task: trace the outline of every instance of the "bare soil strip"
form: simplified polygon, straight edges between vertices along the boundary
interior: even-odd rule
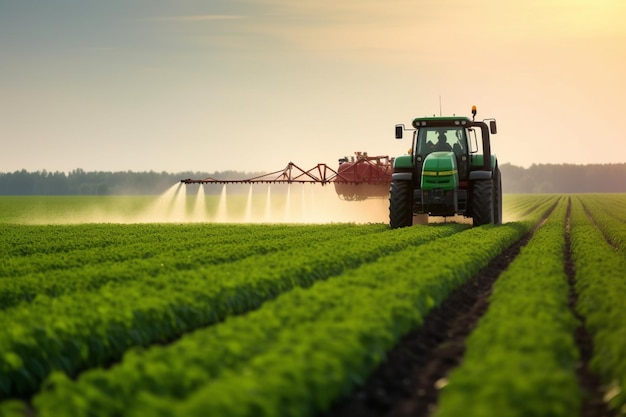
[[[488,299],[493,284],[532,236],[532,232],[518,241],[493,260],[486,267],[450,296],[444,303],[431,311],[420,328],[404,337],[401,341],[389,354],[386,360],[374,373],[363,387],[337,405],[323,417],[339,417],[358,416],[363,417],[386,416],[400,417],[404,416],[421,417],[430,415],[438,400],[438,390],[445,382],[447,373],[459,364],[462,359],[465,348],[464,341],[488,307]]]
[[[610,417],[617,416],[616,410],[609,409],[603,399],[603,389],[600,379],[589,368],[589,364],[591,360],[593,353],[592,339],[585,327],[584,318],[577,313],[576,308],[578,297],[575,287],[575,267],[571,257],[570,224],[570,219],[571,201],[568,206],[566,229],[565,250],[565,269],[570,287],[570,297],[569,301],[570,307],[574,315],[580,322],[575,333],[575,341],[580,353],[579,363],[576,371],[578,380],[583,393],[580,417]],[[593,223],[590,213],[585,209],[588,216]],[[605,235],[605,239],[609,244],[614,245],[608,240]]]

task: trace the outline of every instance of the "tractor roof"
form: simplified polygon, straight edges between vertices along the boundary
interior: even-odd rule
[[[431,117],[415,118],[412,123],[414,128],[419,128],[429,126],[436,127],[459,126],[465,126],[471,124],[472,122],[469,118],[465,117],[449,116],[451,117]]]

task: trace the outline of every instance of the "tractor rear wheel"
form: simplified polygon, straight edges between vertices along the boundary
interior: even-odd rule
[[[498,167],[494,171],[494,180],[493,178],[494,186],[493,196],[494,206],[494,224],[501,225],[503,220],[502,219],[502,185],[500,171]]]
[[[487,180],[476,180],[473,185],[472,202],[473,226],[478,226],[486,224],[494,224],[494,182],[491,178]]]
[[[404,180],[395,180],[391,182],[389,202],[389,211],[390,225],[391,229],[412,226],[413,192],[412,182]]]

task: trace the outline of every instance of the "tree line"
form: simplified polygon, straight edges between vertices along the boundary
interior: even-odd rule
[[[231,171],[209,173],[199,172],[189,172],[173,173],[149,171],[145,172],[123,171],[117,172],[95,171],[85,171],[79,168],[68,173],[62,172],[49,172],[45,170],[32,172],[22,170],[6,173],[0,173],[0,195],[149,195],[160,194],[185,178],[202,179],[209,177],[216,179],[227,179],[248,178],[259,174],[248,174]],[[220,193],[220,187],[207,187],[207,193]]]
[[[200,179],[210,177],[216,179],[240,179],[253,177],[263,174],[231,171],[209,173],[195,172],[172,173],[151,171],[145,172],[124,171],[120,172],[88,171],[77,169],[67,173],[63,172],[33,171],[20,170],[14,172],[0,173],[0,195],[147,195],[160,194],[181,180],[187,178]],[[504,193],[603,193],[626,192],[626,163],[619,164],[594,164],[586,165],[564,164],[535,164],[527,168],[504,163],[500,166]],[[215,194],[221,192],[221,187],[205,187],[205,192]]]
[[[586,165],[570,164],[533,164],[528,169],[509,164],[503,164],[500,168],[502,175],[503,193],[621,193],[626,192],[626,162],[616,164],[590,164]]]

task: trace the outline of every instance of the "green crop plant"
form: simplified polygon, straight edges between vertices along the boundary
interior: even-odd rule
[[[33,300],[37,296],[57,297],[63,294],[82,291],[94,292],[104,285],[125,285],[132,281],[145,280],[211,265],[222,265],[256,255],[278,252],[288,247],[294,249],[328,241],[341,234],[343,238],[387,231],[384,225],[367,225],[360,227],[347,224],[343,225],[297,226],[273,225],[264,227],[216,225],[191,226],[173,225],[108,225],[36,226],[11,226],[9,230],[21,230],[31,237],[27,246],[21,238],[9,239],[5,249],[7,254],[0,268],[0,310]]]
[[[586,327],[592,337],[593,345],[592,369],[600,376],[606,387],[605,401],[609,402],[612,408],[619,410],[622,414],[626,414],[626,304],[623,299],[626,292],[626,281],[623,274],[626,269],[626,259],[623,252],[617,250],[606,241],[602,233],[592,222],[585,211],[582,203],[587,204],[587,198],[580,197],[573,200],[571,232],[572,258],[575,265],[575,276],[578,299],[576,308],[584,318]],[[603,217],[602,222],[609,228],[612,224],[619,228],[624,222],[615,218],[611,221],[598,213],[598,209],[594,206],[590,213],[592,218]]]
[[[577,414],[580,404],[580,392],[575,372],[578,356],[573,336],[577,323],[568,305],[568,284],[564,266],[566,202],[562,198],[558,206],[545,224],[534,235],[519,255],[495,283],[487,311],[466,341],[466,350],[462,364],[449,374],[448,383],[442,390],[436,417],[497,415],[502,417],[531,416],[569,417]]]
[[[0,319],[8,325],[0,329],[0,349],[21,358],[19,362],[0,357],[0,390],[4,396],[36,390],[42,380],[51,370],[58,369],[71,374],[88,367],[101,365],[120,355],[131,346],[143,346],[170,339],[193,329],[219,321],[232,314],[239,314],[258,307],[265,301],[297,286],[309,286],[318,279],[324,279],[408,246],[416,245],[463,230],[468,226],[452,224],[435,227],[422,227],[412,232],[394,233],[386,231],[387,238],[378,233],[361,236],[341,236],[313,245],[272,253],[263,253],[230,263],[227,268],[220,265],[209,265],[196,269],[132,280],[120,285],[104,285],[95,292],[80,291],[53,298],[41,294],[31,302],[0,312]],[[306,234],[300,233],[303,242],[308,240]],[[311,228],[308,233],[315,234],[315,229]],[[171,262],[177,262],[177,257],[172,257]]]
[[[338,277],[316,283],[309,289],[295,289],[262,306],[259,310],[240,317],[233,317],[220,324],[195,333],[170,346],[129,353],[119,365],[110,369],[86,372],[75,383],[58,373],[49,380],[49,389],[34,400],[41,416],[45,416],[48,410],[64,409],[71,415],[89,415],[89,410],[110,410],[111,416],[124,411],[148,414],[153,407],[163,414],[190,415],[197,413],[240,415],[307,415],[326,408],[337,397],[346,394],[367,376],[401,335],[419,324],[430,309],[441,302],[451,292],[526,231],[519,223],[505,226],[477,228],[402,250],[372,264],[365,264]],[[207,353],[205,346],[216,346]]]
[[[201,391],[220,380],[217,390],[226,390],[228,402],[239,403],[238,396],[225,381],[253,365],[253,379],[243,381],[268,393],[267,398],[251,397],[240,404],[243,409],[260,400],[263,409],[281,408],[282,400],[270,386],[287,386],[290,409],[320,410],[362,382],[407,329],[418,326],[424,316],[493,256],[528,232],[554,204],[554,199],[545,195],[524,208],[519,221],[499,227],[481,227],[466,232],[467,225],[450,224],[392,230],[386,225],[182,225],[163,224],[135,225],[95,224],[63,226],[0,225],[10,235],[10,242],[0,241],[0,250],[11,262],[0,265],[0,288],[24,289],[22,300],[16,293],[14,304],[0,311],[0,321],[10,324],[0,329],[0,398],[27,397],[41,389],[35,403],[42,416],[54,411],[53,403],[74,406],[87,415],[104,413],[108,406],[125,408],[122,414],[139,404],[160,406],[173,396],[173,410],[191,410],[193,402],[202,407]],[[23,411],[24,403],[8,401],[0,404],[0,415]],[[443,253],[441,262],[430,265],[432,253]],[[117,361],[124,355],[123,361],[105,371],[97,368]],[[321,384],[329,374],[333,383],[327,386]],[[54,371],[43,389],[39,385]],[[257,364],[272,364],[276,366],[265,368]],[[310,358],[319,358],[310,363],[302,362]],[[307,316],[309,309],[319,314]],[[302,340],[302,348],[293,345]]]
[[[626,199],[619,200],[606,198],[601,197],[597,195],[585,195],[579,197],[586,211],[591,212],[594,224],[621,253],[626,256],[626,215],[624,215],[624,207],[626,207]],[[620,202],[622,204],[620,209]]]

